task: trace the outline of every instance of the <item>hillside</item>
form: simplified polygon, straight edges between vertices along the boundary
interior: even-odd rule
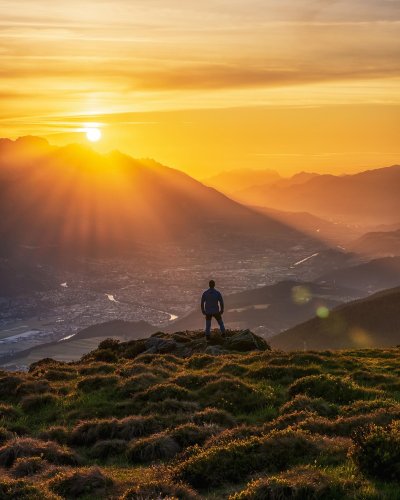
[[[343,267],[322,275],[318,280],[319,283],[328,284],[340,287],[345,287],[362,290],[365,292],[373,292],[400,285],[400,257],[386,257],[369,261],[365,263]]]
[[[214,189],[207,187],[183,173],[150,160],[136,160],[118,152],[102,155],[82,146],[74,145],[59,148],[53,147],[41,138],[25,137],[12,141],[6,139],[0,140],[0,212],[7,215],[0,220],[1,251],[11,253],[22,246],[33,248],[39,247],[42,253],[54,255],[59,259],[65,254],[75,256],[97,256],[130,255],[146,243],[155,254],[160,245],[179,244],[190,250],[195,245],[199,248],[218,248],[228,245],[232,253],[238,248],[238,235],[251,249],[255,245],[269,248],[286,244],[297,244],[306,237],[272,218],[258,213],[231,200]]]
[[[28,373],[0,373],[1,414],[0,447],[0,497],[7,499],[93,499],[148,500],[174,498],[185,500],[205,498],[234,500],[288,498],[391,500],[398,492],[400,458],[398,453],[400,408],[399,399],[398,349],[325,352],[286,353],[273,351],[250,332],[229,332],[225,341],[216,336],[208,349],[200,333],[174,334],[182,344],[197,345],[197,353],[149,354],[149,343],[172,342],[172,336],[159,335],[123,344],[108,339],[80,361],[64,363],[46,359],[32,365]],[[249,346],[232,350],[233,339],[244,336],[255,341]],[[364,427],[373,423],[380,427]]]
[[[239,190],[256,186],[273,184],[283,179],[278,172],[268,169],[260,169],[260,170],[248,168],[225,171],[217,174],[202,181],[205,185],[212,187],[228,195],[232,195]]]
[[[258,186],[246,189],[235,194],[235,199],[247,204],[263,206],[279,210],[300,212],[304,211],[320,217],[348,223],[365,225],[397,223],[400,210],[400,198],[399,194],[400,178],[400,165],[394,165],[389,167],[371,170],[351,175],[336,176],[332,175],[323,175],[315,176],[302,183],[289,185]]]
[[[326,285],[293,281],[283,281],[276,284],[225,296],[225,306],[224,321],[227,326],[234,329],[249,328],[253,331],[264,336],[269,337],[314,316],[317,308],[322,306],[330,308],[336,307],[343,301],[353,299],[360,296],[360,292],[348,289],[344,289]],[[170,329],[190,330],[204,327],[204,320],[198,309],[187,316],[175,322]]]
[[[400,343],[400,319],[399,314],[400,288],[398,287],[337,307],[325,318],[315,318],[294,327],[270,339],[271,344],[274,348],[287,350],[308,349],[318,350],[327,349],[374,348],[392,347]]]
[[[363,255],[375,257],[394,256],[400,256],[400,228],[395,231],[385,231],[369,232],[363,235],[359,238],[348,245],[348,249],[353,252]]]

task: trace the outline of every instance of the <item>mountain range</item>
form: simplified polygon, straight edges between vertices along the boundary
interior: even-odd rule
[[[214,189],[206,186],[183,173],[150,160],[136,160],[118,152],[102,155],[82,146],[74,145],[59,148],[51,146],[41,138],[25,137],[13,141],[6,139],[0,140],[0,209],[3,216],[0,222],[1,250],[6,251],[22,245],[61,255],[65,249],[84,255],[99,255],[129,252],[146,242],[154,248],[173,242],[190,247],[196,246],[216,248],[231,245],[230,249],[256,244],[269,248],[277,244],[296,245],[306,236],[267,215],[261,214],[230,199]]]
[[[244,189],[235,193],[235,199],[245,204],[262,206],[280,210],[300,212],[304,211],[320,217],[353,224],[370,225],[398,223],[398,215],[400,211],[400,198],[399,194],[400,176],[400,165],[394,165],[389,167],[370,170],[350,175],[335,176],[330,174],[313,176],[300,183],[285,185],[281,183],[255,186]]]
[[[399,317],[400,287],[391,289],[380,292],[363,299],[358,300],[342,305],[331,311],[328,317],[324,318],[316,317],[277,335],[270,340],[271,346],[276,349],[291,350],[314,350],[386,347],[400,345],[400,321]]]

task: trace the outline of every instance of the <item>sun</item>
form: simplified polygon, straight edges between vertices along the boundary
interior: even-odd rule
[[[86,136],[88,140],[92,142],[96,142],[100,140],[102,136],[101,130],[99,128],[93,127],[89,127],[85,129],[86,133]]]

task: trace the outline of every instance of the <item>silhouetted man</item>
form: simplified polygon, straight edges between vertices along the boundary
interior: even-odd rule
[[[210,279],[209,284],[209,289],[205,291],[202,295],[201,302],[201,310],[203,314],[206,318],[206,327],[205,331],[206,339],[209,340],[210,338],[211,325],[212,317],[216,319],[219,325],[221,332],[222,336],[225,336],[225,329],[224,325],[221,314],[222,315],[224,311],[224,304],[222,296],[220,292],[215,289],[215,281]]]

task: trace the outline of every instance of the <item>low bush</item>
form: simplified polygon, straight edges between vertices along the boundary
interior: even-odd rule
[[[321,416],[331,417],[338,414],[338,406],[332,403],[328,403],[325,399],[321,398],[311,398],[307,396],[302,394],[298,394],[291,400],[286,403],[280,407],[279,411],[281,415],[289,413],[293,413],[295,411],[307,411],[315,413]]]
[[[196,412],[199,408],[199,403],[192,401],[180,401],[175,399],[167,398],[161,401],[149,403],[141,410],[141,414],[157,414],[161,415],[180,414],[192,414]]]
[[[187,486],[183,484],[176,484],[169,480],[163,480],[153,481],[141,484],[127,490],[120,499],[123,500],[174,500],[176,499],[181,500],[196,500],[199,498],[195,492]]]
[[[38,394],[47,393],[51,391],[51,386],[47,380],[38,380],[36,381],[29,381],[21,383],[17,388],[16,393],[18,396],[22,396],[34,394]]]
[[[396,410],[400,410],[400,406],[397,402],[393,400],[389,400],[375,399],[376,400],[365,401],[361,401],[363,400],[353,402],[351,405],[346,405],[341,407],[340,412],[342,414],[345,416],[351,416],[373,412],[375,410],[382,409],[386,409],[390,411]]]
[[[107,363],[97,363],[95,362],[90,364],[81,366],[79,369],[79,374],[84,375],[90,375],[109,374],[114,372],[116,368],[112,365]]]
[[[59,398],[53,394],[49,393],[44,393],[42,394],[34,394],[23,397],[21,401],[21,405],[22,409],[26,412],[30,412],[40,410],[44,407],[47,406],[56,404]]]
[[[115,418],[109,419],[99,419],[84,421],[75,426],[71,433],[70,437],[71,443],[79,445],[89,445],[101,440],[112,439],[119,439],[130,440],[136,437],[149,435],[162,429],[162,425],[159,418],[154,416],[131,416],[120,420]]]
[[[29,438],[19,438],[9,441],[0,448],[0,465],[6,467],[11,467],[18,458],[25,457],[41,457],[49,462],[49,463],[61,465],[78,465],[80,462],[80,458],[72,451],[66,447],[62,447],[56,443],[49,441],[45,442],[37,439]]]
[[[352,437],[353,444],[350,453],[351,457],[363,473],[377,479],[384,480],[400,481],[400,421],[396,421],[385,427],[373,424],[359,428],[355,431]]]
[[[51,426],[39,434],[39,439],[46,441],[55,441],[60,444],[67,444],[69,437],[69,432],[67,428],[63,426]]]
[[[107,338],[99,343],[98,348],[100,350],[106,349],[110,349],[114,351],[118,351],[120,346],[120,342],[118,339],[112,338]]]
[[[17,389],[19,385],[25,381],[22,377],[15,375],[4,375],[0,377],[0,399],[3,401],[12,399],[16,394]]]
[[[225,375],[229,375],[238,377],[242,377],[247,374],[248,370],[248,367],[247,367],[235,362],[236,363],[225,362],[217,371],[217,373]]]
[[[94,444],[89,453],[91,457],[101,459],[105,459],[111,456],[120,455],[126,452],[128,444],[127,441],[119,439],[112,439],[108,440],[104,440],[98,441]]]
[[[192,456],[176,467],[175,473],[178,478],[189,482],[192,486],[202,488],[209,486],[216,486],[226,481],[233,482],[242,481],[249,473],[264,470],[271,472],[280,471],[300,461],[315,458],[321,451],[323,443],[321,438],[317,438],[303,432],[290,430],[274,431],[265,436],[249,438],[244,440],[237,440],[224,445],[207,448]]]
[[[252,369],[248,371],[248,376],[257,380],[262,379],[268,379],[276,381],[281,381],[290,382],[297,379],[307,376],[313,375],[317,375],[321,373],[320,367],[295,366],[287,365],[278,366],[272,365],[265,365],[260,368]]]
[[[292,397],[298,394],[305,394],[311,397],[319,398],[323,398],[332,403],[343,404],[347,404],[357,399],[367,399],[372,397],[375,393],[371,390],[359,387],[350,380],[335,376],[325,375],[313,375],[301,378],[292,384],[289,388],[289,393]]]
[[[149,437],[137,439],[130,443],[127,450],[127,458],[133,463],[144,463],[151,462],[158,460],[170,459],[176,456],[182,449],[175,439],[166,433],[161,433],[159,434],[155,434]]]
[[[0,498],[6,500],[6,499],[15,500],[59,500],[58,496],[54,495],[48,491],[41,485],[38,486],[30,484],[22,480],[13,480],[2,477],[0,480]]]
[[[264,406],[272,400],[272,388],[269,392],[261,391],[251,385],[234,378],[220,378],[219,380],[210,382],[199,391],[199,397],[202,402],[208,405],[227,410],[233,413],[241,413],[255,410]]]
[[[78,373],[74,370],[64,369],[58,369],[54,368],[46,371],[45,374],[46,379],[50,381],[63,381],[72,380],[76,378]]]
[[[216,363],[216,359],[215,356],[204,354],[205,355],[198,354],[200,355],[194,355],[190,357],[187,363],[187,367],[190,369],[196,369],[194,370],[200,369],[200,370]]]
[[[106,496],[108,489],[113,486],[113,482],[109,477],[105,476],[99,468],[94,467],[85,470],[69,471],[63,472],[58,474],[50,481],[49,486],[52,490],[64,498],[73,499],[84,496],[87,498],[101,498]]]
[[[248,484],[246,488],[240,492],[230,496],[228,500],[276,500],[280,499],[295,500],[340,500],[347,498],[346,491],[346,487],[343,483],[334,480],[327,474],[314,468],[304,467],[297,467],[277,475],[266,478],[257,479]]]
[[[118,356],[116,352],[112,349],[109,348],[105,349],[96,349],[98,350],[92,352],[91,355],[92,358],[97,361],[101,361],[109,363],[114,363],[118,361]]]
[[[218,375],[206,373],[204,374],[194,373],[190,373],[190,372],[179,375],[172,380],[172,382],[180,386],[190,390],[195,390],[205,386],[208,383],[212,381],[216,381],[220,379]]]
[[[163,401],[164,399],[189,400],[191,399],[191,393],[186,389],[175,384],[169,383],[164,383],[162,384],[158,384],[144,391],[137,393],[134,397],[134,402],[145,402],[149,401],[152,402]]]
[[[16,459],[14,464],[11,470],[11,473],[14,477],[19,478],[35,475],[43,471],[47,468],[49,464],[44,460],[40,457],[28,457],[24,458],[20,458]]]
[[[13,433],[11,432],[7,429],[3,427],[0,427],[0,445],[4,444],[7,441],[13,438]]]
[[[11,405],[4,403],[0,403],[0,419],[10,419],[15,418],[18,416],[18,412],[16,408]]]
[[[123,382],[119,389],[120,394],[125,397],[129,396],[147,389],[152,386],[156,385],[160,382],[160,378],[155,375],[151,373],[142,373],[123,380]]]
[[[188,423],[179,426],[175,428],[170,431],[170,436],[183,448],[197,444],[201,445],[208,439],[213,435],[217,434],[221,431],[220,427],[213,425],[198,426],[192,423]]]
[[[125,348],[122,353],[122,356],[127,359],[133,359],[135,358],[146,350],[145,342],[143,341],[134,341],[136,342],[126,347]]]
[[[85,392],[90,392],[94,391],[108,388],[117,385],[119,378],[115,375],[95,375],[91,376],[88,376],[79,381],[77,385],[78,390]]]
[[[195,413],[192,418],[193,422],[200,425],[203,424],[214,424],[219,425],[223,427],[232,427],[236,425],[236,420],[231,414],[224,410],[213,408],[207,408],[203,410]]]

